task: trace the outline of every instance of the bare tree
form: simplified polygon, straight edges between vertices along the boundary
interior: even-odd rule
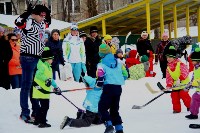
[[[196,26],[197,26],[197,14],[194,14],[190,16],[190,19],[193,25]]]
[[[15,15],[18,15],[17,11],[16,4],[14,4],[13,0],[11,0],[11,3],[14,9]]]
[[[92,17],[98,15],[97,8],[97,1],[95,0],[87,0],[87,4],[89,17]]]

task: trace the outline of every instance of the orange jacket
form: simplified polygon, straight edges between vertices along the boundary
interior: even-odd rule
[[[13,44],[13,46],[11,45],[12,50],[13,54],[12,58],[9,63],[9,75],[13,75],[22,74],[22,70],[20,62],[20,46],[18,45],[14,46]]]

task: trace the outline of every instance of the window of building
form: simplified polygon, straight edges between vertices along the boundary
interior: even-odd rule
[[[12,15],[12,6],[11,2],[5,2],[6,8],[6,15]]]
[[[4,14],[5,13],[4,4],[5,3],[0,3],[0,14]]]

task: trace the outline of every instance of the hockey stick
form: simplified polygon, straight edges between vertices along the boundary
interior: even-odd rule
[[[125,50],[126,48],[128,38],[131,34],[131,30],[127,35],[125,39]]]
[[[47,94],[56,93],[69,92],[77,91],[84,90],[91,90],[93,88],[85,87],[87,88],[74,89],[68,90],[64,90],[57,92],[51,92],[44,90],[42,90],[42,93]]]
[[[149,101],[145,104],[141,106],[135,105],[133,105],[132,109],[140,109],[146,106],[160,97],[164,94],[166,93],[164,92],[159,95],[155,97]]]

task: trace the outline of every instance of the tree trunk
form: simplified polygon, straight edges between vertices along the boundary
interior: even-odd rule
[[[16,7],[13,1],[14,0],[11,0],[11,3],[14,9],[15,15],[18,15]]]
[[[97,4],[96,0],[87,0],[87,4],[89,17],[92,17],[98,15],[97,8]]]

